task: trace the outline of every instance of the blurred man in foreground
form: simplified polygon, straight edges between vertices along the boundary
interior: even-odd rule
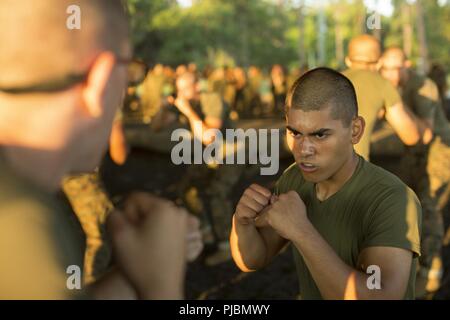
[[[70,30],[66,27],[67,9],[74,2],[66,0],[18,1],[6,0],[0,3],[0,38],[4,48],[0,54],[0,169],[2,177],[0,184],[0,298],[15,299],[115,298],[182,298],[185,263],[186,212],[167,201],[144,194],[136,194],[125,201],[122,212],[115,211],[109,219],[117,267],[89,288],[72,287],[68,278],[70,270],[82,269],[85,240],[77,219],[54,197],[64,175],[92,171],[99,163],[107,147],[113,121],[118,107],[122,104],[127,82],[127,68],[132,56],[128,35],[128,23],[121,0],[78,0],[77,4],[82,12],[81,30]],[[44,47],[41,42],[43,38],[46,42]]]

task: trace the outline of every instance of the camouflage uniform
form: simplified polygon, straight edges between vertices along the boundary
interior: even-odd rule
[[[407,152],[401,163],[401,167],[404,172],[402,176],[405,180],[416,192],[421,202],[423,210],[422,237],[421,241],[422,249],[422,255],[420,259],[420,275],[426,279],[438,282],[441,275],[441,262],[440,254],[444,231],[443,217],[441,210],[445,204],[445,199],[450,179],[450,128],[446,120],[440,105],[436,86],[428,79],[411,72],[409,80],[402,88],[402,96],[405,102],[419,118],[434,120],[434,138],[428,146],[415,146],[407,148]],[[428,285],[427,291],[433,291],[437,288],[431,289]]]
[[[98,173],[92,173],[66,177],[63,182],[63,190],[78,218],[86,235],[86,246],[84,266],[84,275],[85,283],[91,283],[100,278],[106,271],[110,264],[112,253],[111,246],[106,234],[105,223],[109,214],[113,209],[113,205],[104,190],[101,184]]]

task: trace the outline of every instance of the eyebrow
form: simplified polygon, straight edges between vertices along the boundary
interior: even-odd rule
[[[320,129],[308,134],[309,136],[313,136],[319,134],[323,134],[330,133],[334,130],[327,128],[322,128]],[[295,134],[302,134],[301,132],[295,129],[288,125],[287,127],[286,125],[287,130],[288,130]]]

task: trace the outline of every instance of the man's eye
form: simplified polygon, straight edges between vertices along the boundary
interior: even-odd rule
[[[294,138],[299,136],[299,133],[293,132],[294,131],[289,131],[290,136],[294,137]]]
[[[323,133],[318,133],[314,136],[318,139],[324,139],[327,135]]]

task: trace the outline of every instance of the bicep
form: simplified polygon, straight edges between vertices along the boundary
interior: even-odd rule
[[[381,287],[385,294],[385,298],[392,299],[403,299],[406,292],[412,267],[413,255],[412,251],[400,248],[392,247],[383,247],[369,247],[364,249],[360,254],[358,258],[358,265],[362,272],[366,273],[369,266],[379,266],[380,274]]]

